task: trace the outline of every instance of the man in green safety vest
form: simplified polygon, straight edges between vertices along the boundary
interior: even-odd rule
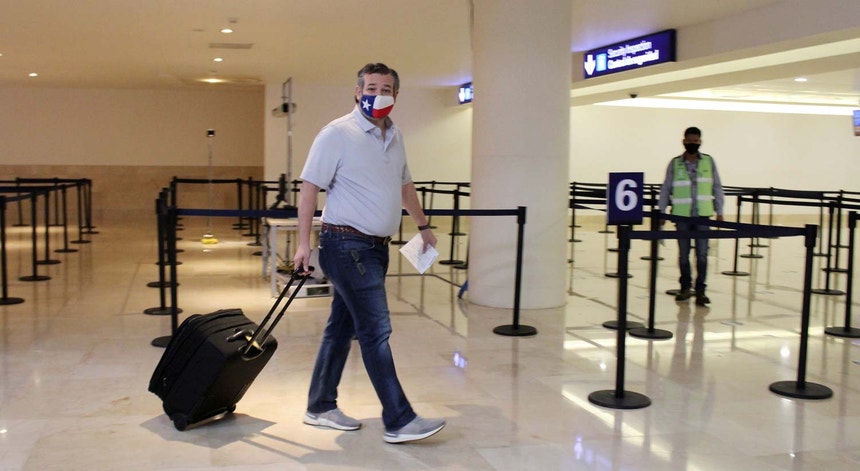
[[[683,143],[685,150],[683,154],[672,159],[668,166],[665,178],[660,191],[659,210],[664,214],[671,200],[671,214],[690,218],[690,222],[676,222],[676,231],[707,231],[710,227],[704,221],[715,215],[718,221],[723,221],[724,192],[714,159],[709,155],[698,152],[701,145],[701,130],[695,126],[685,129]],[[704,306],[711,302],[705,293],[707,268],[708,238],[696,238],[695,248],[697,274],[694,286],[692,282],[689,254],[691,246],[691,239],[678,239],[679,251],[680,283],[681,291],[675,296],[676,301],[684,301],[692,297],[695,289],[695,301],[697,305]],[[666,220],[660,220],[661,226]]]

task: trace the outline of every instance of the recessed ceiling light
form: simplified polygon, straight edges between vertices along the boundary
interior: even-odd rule
[[[219,57],[217,57],[212,60],[215,62],[223,62],[223,58]]]
[[[38,75],[37,73],[33,72],[28,74],[30,75],[28,76],[33,77],[37,77]]]
[[[220,32],[225,34],[229,34],[234,32],[234,30],[228,27],[221,29]]]
[[[808,80],[807,78],[803,77],[798,77],[793,80],[796,82],[807,82]]]
[[[207,78],[201,79],[202,82],[211,83],[211,84],[222,83],[226,81],[226,80],[221,79],[217,78],[212,77],[214,78]]]

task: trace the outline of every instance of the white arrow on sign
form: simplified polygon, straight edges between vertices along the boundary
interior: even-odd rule
[[[594,71],[596,66],[596,62],[594,59],[593,55],[589,54],[589,56],[588,54],[584,63],[584,67],[586,72],[589,76],[593,74]]]

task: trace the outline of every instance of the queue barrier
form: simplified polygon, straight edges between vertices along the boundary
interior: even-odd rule
[[[691,231],[687,232],[655,231],[633,231],[630,226],[618,226],[619,251],[618,256],[619,272],[623,275],[627,274],[630,243],[631,239],[651,240],[653,253],[656,241],[668,239],[695,239],[804,236],[806,250],[801,320],[800,345],[797,380],[772,383],[769,388],[773,392],[783,396],[806,399],[824,399],[832,397],[833,391],[826,386],[806,381],[806,371],[807,349],[810,313],[811,284],[813,251],[816,241],[817,227],[809,224],[802,228],[778,227],[716,221],[701,221],[697,220],[697,224],[731,230],[729,231]],[[594,391],[588,397],[590,402],[599,406],[616,409],[637,409],[649,406],[652,402],[646,395],[624,389],[626,337],[628,332],[627,311],[627,276],[620,276],[618,288],[617,339],[617,360],[615,389]],[[656,217],[677,222],[687,222],[693,219],[679,216],[660,214]],[[650,294],[653,299],[656,279],[652,272]]]
[[[164,256],[167,275],[163,268],[160,273],[161,307],[151,309],[171,316],[171,335],[158,337],[151,341],[151,345],[164,348],[178,329],[178,315],[181,311],[178,306],[177,249],[177,222],[180,216],[225,217],[260,218],[268,217],[273,218],[297,217],[297,208],[271,210],[241,210],[177,208],[168,204],[170,191],[164,189],[156,200],[156,211],[159,222],[159,240],[163,240],[166,245],[163,250],[159,247],[159,256]],[[457,216],[516,216],[518,228],[517,236],[513,309],[513,324],[497,326],[493,331],[497,334],[507,336],[529,336],[538,334],[534,327],[520,324],[520,313],[524,240],[524,227],[526,220],[526,208],[521,206],[515,209],[426,210],[425,214]],[[167,300],[165,290],[169,290],[169,307]]]

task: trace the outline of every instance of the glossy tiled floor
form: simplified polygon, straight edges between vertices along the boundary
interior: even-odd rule
[[[663,291],[675,288],[674,241],[667,242],[657,284],[656,327],[675,333],[664,342],[627,338],[625,391],[644,393],[653,404],[637,411],[597,407],[587,400],[592,392],[616,388],[616,334],[600,324],[616,318],[617,280],[604,276],[615,269],[615,235],[600,234],[597,227],[578,228],[567,307],[522,312],[522,323],[536,327],[539,335],[525,339],[493,335],[494,326],[511,323],[511,311],[485,308],[457,300],[457,287],[437,277],[393,276],[388,280],[394,331],[392,343],[401,381],[419,414],[449,419],[447,428],[429,440],[409,445],[386,445],[381,438],[380,407],[354,348],[340,388],[340,407],[365,423],[359,432],[319,430],[301,424],[309,376],[330,299],[299,299],[276,331],[281,347],[231,417],[182,433],[173,428],[146,383],[163,350],[149,345],[152,339],[170,333],[170,317],[143,315],[142,310],[159,305],[158,291],[145,285],[157,279],[154,218],[146,213],[136,217],[103,217],[91,244],[76,246],[78,253],[51,255],[63,263],[40,267],[52,280],[22,283],[17,277],[30,274],[29,232],[9,227],[9,295],[25,298],[24,304],[0,306],[0,470],[477,470],[860,470],[860,344],[822,334],[824,325],[842,325],[846,297],[813,295],[806,381],[831,387],[834,397],[824,400],[791,400],[768,391],[772,382],[797,379],[804,243],[799,239],[766,240],[761,259],[740,259],[738,267],[752,276],[731,278],[719,272],[732,269],[734,241],[714,241],[710,269],[710,309],[675,301]],[[219,244],[206,251],[199,242],[206,225],[186,219],[179,274],[181,316],[228,307],[239,307],[259,321],[272,301],[254,247],[225,221],[214,221]],[[645,320],[648,312],[648,270],[645,242],[633,242],[628,304],[631,320]],[[461,284],[466,273],[439,265],[433,268],[442,278]],[[822,258],[816,258],[814,287],[823,286]],[[392,272],[408,271],[400,257],[393,259]],[[836,274],[830,283],[845,290],[845,275]],[[439,246],[446,253],[447,236]]]

